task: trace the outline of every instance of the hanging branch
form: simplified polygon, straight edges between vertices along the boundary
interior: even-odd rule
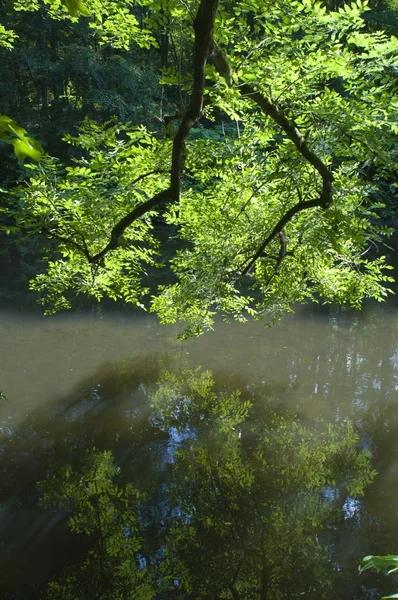
[[[277,104],[272,103],[251,85],[243,82],[239,87],[240,94],[255,103],[265,115],[271,118],[284,132],[293,143],[300,154],[310,163],[322,178],[322,189],[317,199],[301,201],[291,208],[283,215],[265,240],[258,249],[247,265],[241,271],[241,276],[249,273],[257,259],[262,255],[267,247],[277,235],[281,235],[284,228],[296,214],[304,210],[319,207],[325,209],[329,207],[333,199],[332,192],[333,174],[317,154],[309,148],[307,141],[297,128],[283,113]],[[227,60],[220,47],[214,43],[210,57],[211,62],[227,83],[231,85],[231,70]],[[280,236],[281,249],[285,243]],[[286,254],[285,250],[279,264],[279,266]]]
[[[193,25],[195,38],[194,45],[193,72],[193,87],[188,108],[183,116],[178,130],[173,142],[171,171],[169,187],[136,207],[116,223],[111,232],[109,243],[99,252],[88,259],[90,263],[97,263],[111,250],[115,249],[119,246],[121,238],[125,230],[135,221],[164,202],[177,203],[180,197],[181,179],[184,168],[184,156],[185,142],[195,122],[200,118],[203,108],[203,103],[205,84],[205,67],[214,44],[213,39],[214,23],[218,7],[219,0],[201,0]]]
[[[322,190],[318,199],[318,206],[327,209],[330,205],[332,201],[332,191],[333,175],[317,154],[310,149],[306,140],[301,134],[295,125],[289,121],[278,107],[270,102],[250,85],[246,83],[240,86],[241,95],[248,97],[260,107],[263,113],[271,118],[274,122],[280,126],[287,136],[293,143],[298,151],[316,170],[322,178]]]
[[[314,199],[297,204],[290,208],[277,223],[274,228],[249,261],[249,263],[241,269],[240,275],[245,275],[249,273],[257,259],[261,257],[267,247],[276,236],[281,233],[284,228],[292,219],[296,214],[304,210],[321,206],[318,199]],[[282,258],[279,263],[280,264],[286,254],[284,251]]]
[[[333,199],[332,193],[333,175],[317,154],[310,149],[305,138],[301,134],[294,124],[287,119],[278,107],[274,105],[248,84],[243,84],[240,88],[242,95],[247,96],[260,107],[263,113],[271,118],[274,122],[278,124],[295,146],[299,153],[312,165],[322,178],[322,189],[318,198],[298,203],[289,209],[280,219],[264,242],[262,243],[249,263],[242,271],[242,275],[248,274],[256,261],[261,255],[277,234],[280,234],[284,228],[292,219],[295,215],[304,210],[319,207],[325,209],[329,207]]]
[[[218,6],[220,0],[202,0],[193,24],[195,34],[193,68],[193,87],[189,105],[181,120],[179,128],[173,142],[171,171],[169,187],[137,206],[115,224],[111,232],[109,242],[100,252],[88,258],[90,263],[97,263],[110,251],[118,247],[124,231],[139,218],[164,202],[177,203],[180,197],[181,181],[184,169],[184,156],[185,142],[193,126],[202,114],[204,102],[205,76],[205,67],[207,62],[213,63],[220,75],[224,77],[228,84],[232,83],[231,70],[225,55],[213,39],[214,22]],[[248,83],[244,83],[239,86],[240,94],[257,104],[264,114],[273,120],[293,143],[300,154],[311,164],[322,178],[322,189],[318,198],[299,203],[289,209],[281,218],[250,260],[241,271],[242,275],[247,274],[272,240],[278,235],[297,213],[307,209],[319,207],[327,209],[332,201],[332,191],[333,175],[317,154],[310,149],[306,140],[294,124],[290,122],[277,105],[272,103]]]

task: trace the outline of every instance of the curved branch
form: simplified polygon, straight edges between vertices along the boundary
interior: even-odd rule
[[[66,244],[72,245],[82,254],[90,261],[90,256],[88,251],[83,239],[83,245],[81,245],[73,239],[68,237],[65,237],[56,233],[50,229],[43,225],[40,228],[41,232],[45,234],[49,238],[55,239]]]
[[[260,107],[263,113],[271,118],[274,122],[278,124],[288,137],[294,144],[300,154],[312,165],[322,178],[322,189],[318,198],[304,202],[300,202],[291,208],[284,214],[266,239],[261,245],[249,263],[242,271],[242,275],[248,274],[256,261],[276,235],[281,233],[286,224],[299,212],[312,208],[319,207],[327,209],[333,201],[332,186],[334,178],[332,173],[316,153],[310,150],[306,140],[301,134],[295,125],[288,120],[278,107],[270,102],[249,84],[243,84],[240,88],[242,94],[248,97]]]
[[[276,124],[280,126],[287,136],[294,144],[299,153],[314,167],[321,177],[323,182],[322,189],[319,199],[319,207],[328,208],[332,201],[332,191],[333,175],[317,154],[310,149],[305,138],[293,123],[288,120],[276,103],[272,103],[250,84],[246,83],[240,83],[239,88],[241,95],[246,97],[256,103],[265,115],[269,116]],[[221,48],[214,42],[210,56],[210,60],[222,77],[230,84],[232,80],[230,67],[226,57]]]
[[[321,207],[319,199],[315,199],[296,204],[287,211],[280,219],[266,239],[261,245],[245,267],[241,271],[240,275],[248,275],[254,264],[274,238],[276,235],[280,234],[286,225],[299,212],[313,208]]]
[[[174,203],[178,202],[180,197],[181,179],[184,168],[184,156],[185,142],[193,125],[199,118],[202,112],[205,83],[205,67],[210,53],[213,47],[213,37],[214,23],[219,3],[219,0],[201,0],[193,25],[195,36],[193,66],[193,87],[188,108],[183,116],[178,130],[173,142],[170,186],[136,207],[116,223],[112,230],[108,244],[97,254],[89,258],[90,263],[98,262],[111,250],[115,249],[119,246],[121,237],[126,229],[135,221],[164,202]]]
[[[322,178],[322,190],[318,199],[318,205],[326,209],[329,207],[332,201],[332,186],[334,178],[332,173],[316,153],[310,150],[306,140],[301,134],[295,125],[288,120],[279,108],[264,97],[261,93],[257,91],[250,85],[246,83],[240,86],[240,90],[243,95],[248,97],[260,107],[263,113],[271,118],[274,122],[280,126],[287,136],[293,143],[300,154],[312,165]]]
[[[320,207],[326,210],[333,201],[332,188],[334,178],[332,173],[318,155],[309,148],[307,141],[297,128],[283,113],[277,104],[271,102],[251,85],[243,82],[239,87],[240,93],[258,105],[262,112],[276,123],[293,143],[298,151],[314,168],[322,178],[322,189],[317,199],[301,202],[291,208],[285,213],[242,271],[241,275],[248,274],[256,261],[263,253],[266,248],[278,233],[283,235],[280,237],[282,257],[279,263],[283,260],[286,252],[283,253],[284,238],[282,231],[285,226],[298,212],[311,208]],[[221,76],[225,78],[227,82],[231,81],[229,64],[222,50],[215,42],[211,54],[211,60]]]

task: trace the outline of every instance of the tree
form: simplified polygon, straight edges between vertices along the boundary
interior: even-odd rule
[[[202,0],[190,4],[142,2],[147,12],[140,28],[127,3],[112,5],[86,2],[89,23],[102,43],[154,45],[154,30],[171,37],[176,27],[185,32],[183,45],[192,48],[191,70],[163,68],[163,85],[176,85],[189,92],[189,102],[174,114],[160,114],[165,131],[152,134],[139,124],[95,123],[86,119],[77,136],[66,137],[76,152],[72,167],[47,158],[35,167],[31,180],[11,192],[14,202],[10,211],[15,227],[30,234],[43,233],[57,241],[56,251],[48,251],[48,268],[33,281],[49,311],[70,305],[72,294],[81,293],[100,298],[107,295],[146,307],[148,269],[163,264],[157,257],[159,238],[154,225],[163,222],[167,238],[176,237],[178,249],[169,261],[175,282],[157,288],[150,305],[163,322],[188,321],[187,335],[211,328],[216,311],[243,321],[248,314],[276,318],[298,301],[311,300],[360,306],[365,297],[381,300],[388,294],[385,257],[371,252],[391,230],[379,224],[378,188],[396,172],[397,101],[395,93],[398,40],[381,32],[367,33],[362,15],[368,10],[367,2],[360,0],[331,11],[315,0],[226,1]],[[130,29],[119,28],[120,19],[128,13]]]

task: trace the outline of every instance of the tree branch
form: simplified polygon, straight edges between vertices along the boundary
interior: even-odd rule
[[[294,124],[288,120],[276,103],[271,102],[251,85],[243,82],[239,87],[241,95],[256,103],[263,113],[279,125],[286,135],[293,143],[298,151],[314,168],[322,178],[322,189],[317,199],[301,202],[291,208],[284,214],[266,239],[261,245],[246,267],[240,273],[244,275],[249,273],[254,264],[277,234],[281,234],[284,227],[298,212],[316,207],[327,209],[332,202],[333,198],[332,194],[333,174],[317,154],[309,148],[307,141]],[[211,60],[219,73],[227,82],[231,81],[230,67],[224,53],[218,45],[214,43],[211,54]],[[283,249],[283,236],[281,243],[282,258],[278,262],[279,267],[287,251]]]
[[[90,261],[90,256],[84,241],[83,239],[83,245],[81,245],[73,239],[68,237],[65,237],[56,233],[47,227],[43,225],[40,227],[40,231],[45,234],[49,237],[57,240],[66,244],[72,245],[80,252]]]
[[[213,37],[214,23],[219,3],[219,0],[201,0],[193,25],[195,36],[193,66],[193,87],[188,108],[183,116],[178,130],[173,142],[170,186],[136,207],[116,223],[112,230],[108,244],[99,252],[88,259],[90,263],[98,262],[111,250],[115,249],[119,246],[121,237],[126,229],[135,221],[164,202],[174,203],[178,202],[180,197],[181,179],[184,168],[184,156],[185,142],[193,125],[199,118],[202,112],[205,83],[205,67],[210,53],[213,47]]]
[[[260,107],[263,113],[271,118],[274,122],[278,124],[295,146],[299,153],[312,165],[322,178],[322,190],[318,199],[318,205],[325,209],[329,207],[332,201],[332,191],[333,175],[317,154],[310,149],[305,138],[301,134],[294,124],[289,121],[278,107],[264,97],[250,85],[246,83],[240,86],[241,95],[247,96]]]
[[[160,174],[166,172],[161,170],[156,169],[142,174],[136,177],[131,183],[131,185],[134,185],[145,178],[155,174]]]
[[[296,214],[304,210],[321,206],[318,197],[318,199],[311,200],[299,203],[290,208],[281,218],[275,226],[264,242],[263,242],[249,262],[243,269],[241,272],[241,276],[248,274],[257,260],[275,237],[277,235],[282,232],[283,229],[291,220]]]

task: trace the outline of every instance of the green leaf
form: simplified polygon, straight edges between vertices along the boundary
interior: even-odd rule
[[[21,127],[14,121],[9,117],[5,115],[0,115],[0,137],[3,139],[7,139],[10,134],[16,135],[17,137],[22,138],[26,134],[26,130]]]
[[[395,571],[398,566],[398,555],[390,555],[380,556],[368,555],[362,559],[359,568],[360,573],[366,570],[371,569],[375,569],[378,571],[385,569],[388,569],[393,566]]]
[[[79,15],[80,14],[84,16],[89,16],[90,12],[83,2],[80,0],[61,0],[62,3],[72,16],[75,17]]]
[[[13,139],[12,142],[14,149],[16,155],[18,159],[23,160],[27,157],[39,162],[44,151],[41,145],[30,137],[25,136],[24,138],[20,139]]]

